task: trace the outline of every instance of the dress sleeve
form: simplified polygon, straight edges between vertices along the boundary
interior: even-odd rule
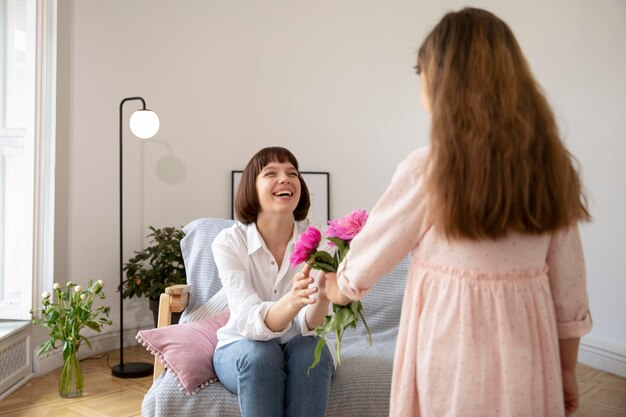
[[[262,301],[252,286],[251,277],[241,261],[233,243],[219,236],[212,244],[212,249],[216,265],[225,291],[232,320],[236,323],[237,332],[243,337],[253,340],[268,340],[283,336],[292,326],[291,322],[281,332],[273,332],[265,325],[265,318],[269,309],[274,303]]]
[[[390,184],[372,210],[364,227],[350,243],[350,250],[339,267],[337,274],[338,284],[343,293],[352,299],[361,299],[380,277],[389,271],[414,248],[427,230],[426,209],[423,192],[423,172],[429,148],[421,148],[411,154],[398,166]]]
[[[582,246],[578,226],[573,226],[556,232],[552,237],[547,257],[548,273],[551,291],[555,307],[558,333],[560,339],[571,338],[578,338],[589,332],[591,328],[591,323],[586,286],[586,277]]]

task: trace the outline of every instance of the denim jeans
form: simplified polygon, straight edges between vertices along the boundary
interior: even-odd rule
[[[285,344],[279,344],[278,339],[267,341],[257,341],[246,339],[235,342],[220,348],[214,353],[214,367],[221,384],[232,392],[237,394],[242,417],[302,417],[325,416],[332,376],[334,372],[333,361],[327,345],[323,348],[320,362],[307,376],[307,371],[314,358],[313,354],[318,338],[298,335]]]

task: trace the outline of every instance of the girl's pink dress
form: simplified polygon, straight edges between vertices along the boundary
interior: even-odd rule
[[[531,236],[512,233],[505,239],[477,241],[448,241],[439,236],[425,220],[422,175],[428,148],[421,148],[410,155],[399,166],[389,187],[371,212],[366,226],[352,242],[350,251],[338,272],[338,283],[343,292],[353,298],[359,298],[406,254],[412,251],[412,264],[408,274],[394,362],[390,416],[453,417],[556,417],[564,415],[558,339],[580,337],[589,331],[591,326],[586,289],[584,264],[580,237],[576,226],[552,235]]]

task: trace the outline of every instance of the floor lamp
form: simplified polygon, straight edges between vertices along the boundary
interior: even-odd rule
[[[123,191],[123,107],[126,102],[136,100],[141,101],[142,105],[142,109],[136,111],[131,115],[129,123],[132,133],[136,136],[142,139],[148,139],[155,135],[159,128],[159,120],[157,115],[146,107],[145,100],[141,97],[129,97],[122,100],[119,107],[119,205],[119,214],[120,228],[119,232],[120,240],[119,245],[120,263],[119,268],[120,278],[120,363],[112,367],[112,374],[117,377],[124,378],[134,378],[147,376],[153,373],[153,365],[148,363],[139,362],[125,363],[123,354],[124,346],[123,299]]]

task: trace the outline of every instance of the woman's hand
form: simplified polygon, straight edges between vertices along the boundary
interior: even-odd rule
[[[305,264],[304,268],[294,276],[292,288],[290,292],[285,295],[291,308],[297,313],[297,312],[307,305],[315,303],[317,301],[309,296],[318,292],[318,287],[308,287],[314,282],[313,278],[309,276],[311,270],[310,266]]]
[[[341,305],[345,305],[349,304],[352,300],[343,294],[339,288],[337,284],[337,278],[335,273],[329,272],[325,274],[325,293],[327,298],[334,304]]]
[[[326,281],[324,272],[320,271],[317,283],[318,292],[317,293],[317,299],[314,305],[310,308],[308,310],[305,318],[308,329],[312,330],[323,323],[326,316],[329,312],[329,301],[326,295],[325,286]]]
[[[319,291],[316,287],[308,288],[315,281],[309,275],[311,269],[307,264],[301,271],[294,276],[293,282],[291,290],[282,297],[270,307],[265,318],[265,324],[271,331],[276,332],[283,331],[305,305],[313,304],[317,301],[309,296]]]
[[[326,290],[326,279],[325,274],[327,274],[323,271],[320,271],[317,284],[318,292],[317,298],[319,302],[327,302],[329,301],[327,297]]]

